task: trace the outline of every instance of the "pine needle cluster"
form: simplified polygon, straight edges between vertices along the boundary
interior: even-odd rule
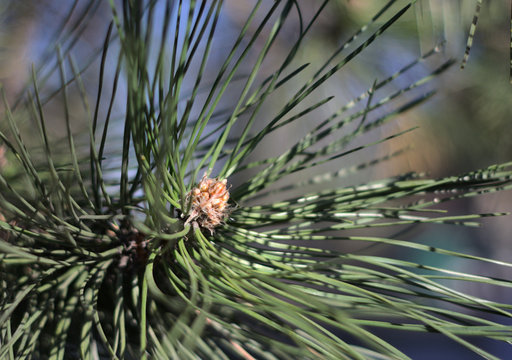
[[[351,101],[340,105],[334,96],[314,96],[348,64],[364,56],[367,46],[378,46],[382,34],[413,7],[414,1],[388,1],[374,17],[318,64],[296,64],[301,47],[329,1],[319,3],[312,14],[301,13],[300,1],[256,1],[231,44],[217,41],[226,5],[223,0],[195,1],[110,1],[111,24],[105,29],[103,45],[86,61],[76,60],[72,45],[84,37],[84,27],[103,2],[94,0],[73,1],[42,65],[33,66],[30,82],[14,104],[3,94],[4,113],[0,131],[3,164],[0,173],[0,359],[406,359],[399,345],[380,336],[382,330],[439,333],[487,359],[498,358],[472,341],[475,337],[511,342],[511,305],[466,294],[453,284],[472,283],[509,289],[511,281],[421,262],[409,257],[410,251],[502,267],[512,264],[411,240],[401,231],[423,224],[478,225],[479,218],[503,214],[452,214],[443,207],[447,202],[511,188],[512,163],[494,165],[464,174],[435,179],[415,172],[343,186],[346,177],[384,163],[404,153],[405,149],[356,163],[344,162],[415,129],[408,129],[362,144],[360,140],[433,96],[429,82],[450,67],[455,60],[443,60],[438,46],[379,81]],[[269,137],[286,132],[298,123],[310,126],[306,135],[292,135],[293,144],[278,155],[256,156]],[[300,29],[278,63],[271,50],[292,17]],[[57,101],[62,105],[64,138],[52,137],[50,108]],[[73,122],[76,113],[85,120],[86,132],[76,133]],[[414,78],[410,72],[428,63],[430,73]],[[212,66],[211,52],[222,44],[224,51]],[[319,110],[334,102],[335,111],[324,118]],[[270,111],[266,104],[280,95],[279,108]],[[89,78],[98,80],[92,93]]]

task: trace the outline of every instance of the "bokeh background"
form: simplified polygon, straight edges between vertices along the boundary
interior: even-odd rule
[[[322,119],[371,87],[374,81],[382,80],[436,46],[439,52],[433,60],[424,62],[385,91],[391,92],[426,75],[447,59],[455,58],[455,64],[425,88],[418,89],[416,95],[435,88],[436,95],[426,103],[397,117],[395,121],[358,140],[359,145],[416,126],[420,127],[413,132],[323,168],[330,171],[333,166],[344,167],[410,147],[404,154],[382,164],[339,180],[337,185],[345,186],[411,171],[425,173],[433,177],[452,175],[497,163],[511,160],[512,148],[511,96],[512,86],[509,81],[510,63],[510,4],[504,0],[485,1],[481,9],[473,46],[465,70],[460,68],[477,0],[419,0],[388,31],[317,92],[318,98],[335,95],[334,99],[312,115],[308,121],[288,127],[275,138],[269,138],[256,156],[262,158],[286,149],[299,136],[303,136],[318,119]],[[55,44],[72,54],[79,66],[85,65],[103,43],[110,16],[108,1],[77,2],[70,0],[0,0],[0,80],[10,102],[15,102],[26,84],[31,81],[31,68],[33,63],[39,74],[50,73],[55,60]],[[385,3],[380,0],[332,0],[322,13],[305,42],[295,62],[312,64],[311,68],[324,62],[339,45],[373,17]],[[508,261],[512,258],[510,217],[483,219],[483,226],[477,229],[452,226],[416,227],[404,235],[422,242],[426,239],[433,245]],[[477,357],[440,336],[386,332],[382,336],[401,344],[400,348],[414,359],[471,359]],[[227,0],[219,27],[217,47],[213,49],[209,66],[215,67],[243,24],[254,3],[250,0]],[[456,213],[479,213],[511,210],[511,194],[503,193],[483,196],[450,204],[449,209]],[[286,53],[300,26],[297,14],[289,19],[281,36],[273,46],[270,59],[265,65],[269,74]],[[75,19],[63,18],[71,6],[83,7],[76,14],[84,17],[83,28],[72,30],[83,32],[78,42],[57,31],[63,23],[72,24]],[[63,109],[57,98],[47,104],[53,137],[58,138],[66,135],[62,125]],[[509,278],[512,274],[488,266],[477,268],[466,263],[441,264],[464,271]],[[506,302],[512,297],[512,293],[500,292],[473,285],[460,290]],[[99,61],[94,61],[83,75],[86,87],[91,91],[91,103],[97,89]],[[76,108],[71,109],[76,133],[85,131],[86,114],[76,90]],[[321,1],[299,0],[305,21],[311,18]],[[288,89],[283,89],[280,96],[274,96],[264,108],[271,115],[286,97]],[[397,1],[392,8],[399,9],[408,1]],[[45,89],[51,94],[52,82],[51,75]],[[376,30],[385,20],[379,20],[369,31]],[[432,263],[444,259],[415,259]],[[268,7],[274,1],[268,0],[262,5]],[[506,348],[502,347],[503,358],[507,358]],[[353,112],[365,106],[363,101]],[[115,62],[106,67],[113,71]],[[491,348],[503,346],[490,343]],[[57,80],[53,87],[58,88]]]

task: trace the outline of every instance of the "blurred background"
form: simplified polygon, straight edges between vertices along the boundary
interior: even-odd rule
[[[418,0],[387,32],[317,91],[317,99],[335,94],[334,99],[312,115],[310,120],[294,124],[266,141],[254,157],[261,158],[277,154],[309,131],[318,119],[324,119],[344,105],[369,89],[375,81],[384,79],[435,47],[439,52],[400,78],[381,94],[375,93],[376,100],[427,75],[449,58],[457,60],[453,66],[426,87],[410,93],[418,95],[434,89],[437,93],[429,101],[399,116],[390,123],[354,143],[363,144],[415,126],[420,128],[401,137],[345,159],[335,166],[345,167],[411,147],[405,153],[386,162],[339,180],[337,186],[348,186],[412,171],[425,173],[432,177],[452,175],[511,160],[512,142],[510,64],[510,4],[504,1],[485,1],[482,6],[472,49],[465,70],[460,68],[477,0]],[[49,94],[60,86],[54,71],[56,62],[55,45],[59,44],[65,57],[71,53],[79,68],[87,67],[82,76],[92,104],[96,96],[99,65],[97,49],[101,49],[110,20],[110,8],[107,1],[35,0],[0,0],[0,80],[10,103],[14,105],[31,79],[31,68],[33,64],[40,79],[49,74],[44,91]],[[307,37],[296,59],[295,64],[312,63],[303,75],[311,75],[316,69],[315,65],[324,63],[336,49],[380,10],[385,2],[379,0],[332,0],[323,11]],[[437,246],[509,261],[512,257],[510,217],[483,219],[483,228],[473,229],[453,226],[417,227],[406,236]],[[440,336],[396,333],[388,332],[382,336],[403,344],[400,348],[414,359],[471,359],[477,357]],[[256,2],[248,0],[226,0],[219,28],[217,46],[213,49],[209,65],[215,70]],[[448,206],[454,213],[480,213],[510,210],[511,193],[500,193],[452,203]],[[264,68],[270,74],[284,57],[300,28],[299,15],[293,14],[274,45]],[[57,138],[64,136],[62,105],[56,97],[46,105],[52,135]],[[88,117],[76,88],[70,91],[71,102],[77,103],[71,112],[76,134],[85,131]],[[466,263],[448,265],[461,271],[510,278],[512,274],[488,266],[476,268]],[[472,288],[461,289],[474,295],[490,297],[495,300],[510,301],[512,293],[495,293],[488,289],[471,284]],[[308,22],[320,5],[320,1],[300,0],[304,23]],[[282,96],[273,96],[263,111],[273,114],[292,89],[281,90]],[[110,60],[105,77],[113,76],[116,61]],[[383,17],[370,27],[369,34],[377,29],[389,17]],[[408,1],[396,1],[390,14],[406,5]],[[122,95],[117,97],[119,117],[122,111]],[[65,18],[71,7],[77,7],[72,18]],[[352,110],[359,110],[367,104],[364,100]],[[111,85],[106,81],[104,92],[109,93]],[[261,5],[268,8],[274,1],[268,0]],[[333,163],[320,170],[332,171]],[[67,34],[80,34],[79,39]],[[503,346],[499,344],[488,344],[492,347]],[[392,108],[384,107],[383,112]]]

